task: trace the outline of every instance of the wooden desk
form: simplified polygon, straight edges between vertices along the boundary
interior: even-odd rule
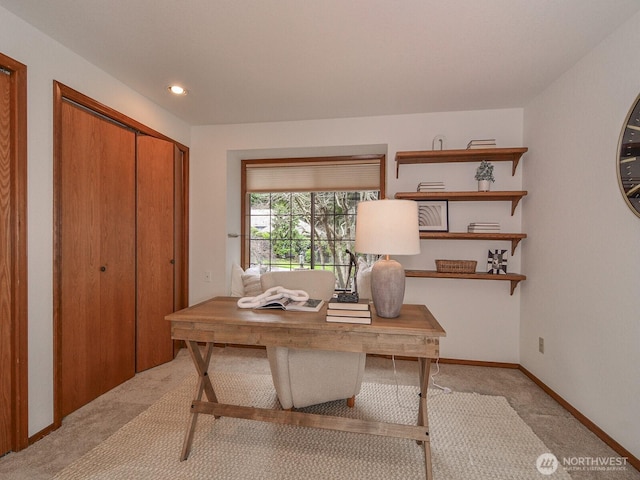
[[[237,297],[217,297],[169,315],[165,318],[171,322],[172,339],[185,341],[199,376],[195,397],[191,406],[191,416],[183,444],[181,461],[188,458],[199,413],[213,414],[216,418],[224,416],[335,430],[412,439],[423,445],[427,480],[432,478],[431,458],[427,409],[427,390],[431,360],[439,357],[439,337],[445,336],[445,332],[427,308],[421,305],[403,305],[400,316],[394,319],[380,318],[374,314],[371,325],[330,323],[325,321],[326,307],[317,313],[287,312],[276,310],[239,309],[236,304]],[[217,400],[208,372],[214,342],[266,346],[282,346],[292,348],[358,352],[415,357],[419,358],[420,394],[417,425],[403,425],[305,413],[221,404]],[[198,342],[206,344],[204,356],[199,350]],[[207,400],[202,400],[203,392]]]

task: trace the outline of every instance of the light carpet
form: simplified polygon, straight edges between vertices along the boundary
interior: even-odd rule
[[[195,374],[119,430],[108,439],[56,475],[57,480],[116,479],[172,479],[292,479],[425,479],[424,451],[415,441],[260,422],[224,417],[216,420],[210,415],[200,415],[190,456],[187,461],[180,462],[179,458],[196,382]],[[434,475],[435,480],[503,479],[510,480],[543,478],[536,468],[537,457],[550,451],[502,397],[453,392],[449,394],[435,390],[430,392],[428,402]],[[352,410],[343,401],[327,403],[301,410],[309,412],[414,425],[417,416],[417,387],[364,383]],[[212,373],[212,381],[220,402],[268,408],[279,408],[270,375]],[[561,466],[549,479],[571,479]]]

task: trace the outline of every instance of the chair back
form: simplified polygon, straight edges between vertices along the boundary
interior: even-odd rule
[[[267,272],[261,275],[261,285],[263,291],[276,286],[281,286],[288,289],[303,290],[308,293],[311,298],[327,300],[331,298],[335,292],[336,280],[334,273],[326,270],[298,270],[294,271],[281,271]]]

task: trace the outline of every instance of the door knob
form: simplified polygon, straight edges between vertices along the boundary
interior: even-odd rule
[[[100,269],[101,272],[105,272],[107,270],[106,266],[101,266]]]

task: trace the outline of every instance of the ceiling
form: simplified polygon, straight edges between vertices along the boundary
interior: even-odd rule
[[[639,0],[203,0],[0,0],[0,5],[188,123],[202,125],[299,120],[483,109],[523,107],[640,8]],[[184,97],[172,97],[165,88],[172,83],[182,84],[190,93]]]

